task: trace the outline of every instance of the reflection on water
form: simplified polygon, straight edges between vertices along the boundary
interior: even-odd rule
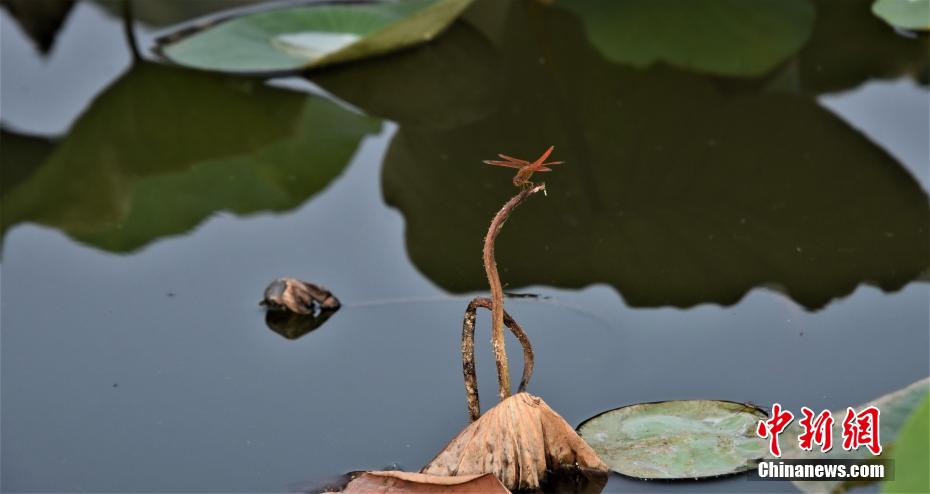
[[[815,93],[833,92],[852,89],[870,80],[895,78],[903,76],[912,77],[927,86],[930,64],[927,53],[930,48],[930,38],[898,35],[870,12],[871,0],[815,0],[817,14],[811,38],[799,54],[795,63],[790,64],[785,70],[798,88],[806,92]]]
[[[739,82],[662,67],[633,68],[610,62],[590,43],[590,18],[530,3],[483,2],[433,46],[312,76],[313,81],[370,113],[400,122],[382,171],[385,198],[405,215],[409,255],[422,272],[448,291],[465,292],[484,288],[483,271],[473,260],[473,240],[482,237],[487,217],[509,192],[509,181],[498,171],[478,165],[498,152],[532,155],[550,143],[570,165],[551,176],[550,198],[530,204],[501,239],[501,262],[513,287],[541,284],[575,288],[606,281],[634,306],[733,304],[755,286],[775,287],[808,308],[817,308],[867,282],[893,291],[918,278],[928,269],[928,203],[926,193],[893,158],[816,103],[816,91],[858,84],[867,77],[924,71],[927,61],[912,50],[925,45],[877,29],[878,22],[825,1],[818,3],[818,20],[802,53],[765,78]],[[291,210],[327,185],[341,170],[363,137],[379,130],[379,123],[323,99],[265,86],[258,81],[223,78],[141,62],[108,87],[59,143],[5,131],[12,178],[5,190],[3,232],[23,221],[53,226],[86,243],[114,252],[133,251],[160,237],[185,233],[216,211],[243,213]],[[873,35],[873,56],[848,64],[829,64],[822,45],[837,46],[836,21]]]
[[[78,240],[113,252],[133,251],[161,237],[185,233],[216,211],[230,211],[239,215],[262,211],[284,211],[298,206],[338,176],[364,136],[379,131],[379,122],[320,98],[266,86],[259,81],[238,80],[140,62],[96,99],[59,144],[44,143],[46,151],[36,151],[36,139],[4,132],[16,138],[14,152],[25,155],[48,154],[38,170],[4,194],[3,233],[16,224],[28,221],[58,228]],[[11,161],[20,161],[17,156],[8,156]]]
[[[74,4],[74,0],[47,0],[43,1],[27,0],[5,0],[2,5],[18,23],[26,34],[30,37],[41,53],[47,54],[53,45],[57,35]]]
[[[479,248],[489,217],[513,191],[508,171],[479,164],[499,152],[534,157],[551,143],[569,164],[545,177],[551,192],[524,205],[503,232],[498,250],[502,277],[512,290],[525,286],[540,298],[508,298],[507,307],[532,338],[537,364],[531,388],[573,425],[601,410],[637,402],[706,398],[831,409],[861,402],[927,376],[927,283],[915,283],[927,269],[927,194],[899,163],[924,167],[926,137],[894,117],[882,94],[894,94],[901,105],[926,104],[926,70],[927,38],[900,37],[868,13],[869,0],[811,0],[816,15],[805,46],[769,73],[748,77],[722,77],[655,64],[637,67],[609,62],[591,43],[583,21],[556,2],[484,0],[437,42],[395,56],[306,76],[371,117],[324,97],[273,88],[257,80],[216,77],[139,61],[117,81],[90,86],[128,65],[116,3],[76,1],[47,56],[37,51],[3,8],[3,227],[1,491],[265,492],[362,468],[419,468],[466,424],[459,346],[465,297],[449,297],[448,291],[483,291]],[[338,293],[345,307],[316,331],[318,321],[269,321],[256,304],[268,280],[286,274],[320,281]],[[611,476],[606,492],[796,490],[789,484],[729,480],[684,484],[645,483]],[[220,3],[134,0],[140,32],[191,9],[210,10]],[[849,120],[871,139],[818,105],[815,98],[842,90],[842,100],[884,106],[884,121],[864,110]],[[476,359],[482,388],[494,387],[494,367],[489,345],[478,345]],[[673,309],[709,301],[728,305],[758,286],[775,286],[788,295],[756,289],[735,305]],[[87,109],[63,137],[23,133],[66,128],[83,107]],[[875,79],[894,79],[877,92],[860,88]],[[487,316],[480,315],[477,339],[487,341]]]
[[[512,286],[543,284],[575,288],[598,282],[610,283],[634,306],[689,306],[706,302],[733,304],[755,286],[773,286],[808,308],[818,308],[865,282],[893,291],[922,276],[930,265],[930,202],[918,183],[894,158],[817,104],[811,94],[770,89],[764,84],[730,88],[713,78],[667,68],[633,69],[606,62],[588,42],[577,19],[558,9],[520,6],[501,13],[506,20],[492,49],[464,51],[462,45],[477,45],[474,31],[463,29],[450,33],[430,49],[432,58],[418,51],[391,61],[357,65],[313,78],[327,89],[402,124],[389,149],[382,173],[385,198],[405,215],[409,254],[420,271],[454,293],[483,289],[484,273],[475,259],[475,242],[482,237],[489,216],[512,192],[508,174],[479,164],[498,152],[533,157],[550,144],[558,146],[554,158],[570,162],[544,178],[550,181],[549,198],[532,201],[519,212],[500,239],[498,260]],[[456,86],[422,85],[429,101],[460,102],[463,88],[497,104],[493,110],[457,126],[430,125],[418,108],[388,108],[384,101],[394,94],[359,91],[357,81],[400,85],[394,66],[417,62],[416,78],[429,81],[449,71],[455,61],[499,68],[492,78],[481,72],[456,72],[462,77],[477,76]]]
[[[284,311],[280,311],[268,310],[265,317],[265,322],[269,329],[289,340],[295,340],[304,336],[314,330],[322,326],[336,311],[334,310],[322,310],[315,314],[309,315],[305,315]]]

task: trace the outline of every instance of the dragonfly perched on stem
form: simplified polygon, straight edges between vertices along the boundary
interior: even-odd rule
[[[549,166],[553,165],[564,164],[564,161],[548,162],[544,162],[551,154],[555,146],[550,146],[537,160],[531,163],[525,160],[515,158],[502,154],[497,155],[505,161],[491,160],[486,160],[483,162],[490,165],[514,168],[519,169],[513,179],[513,184],[518,187],[529,187],[535,185],[530,180],[533,173],[540,172],[547,172],[553,170]]]

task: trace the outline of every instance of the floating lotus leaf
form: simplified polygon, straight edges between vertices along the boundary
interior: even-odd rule
[[[930,492],[930,480],[928,476],[930,461],[930,394],[928,394],[903,426],[894,450],[895,464],[895,481],[885,481],[883,492],[888,493],[901,493]]]
[[[909,30],[930,30],[930,0],[876,0],[872,6],[872,12],[894,27]]]
[[[470,4],[472,0],[404,0],[397,2],[380,1],[346,4],[320,4],[278,9],[248,14],[180,32],[164,39],[162,49],[165,56],[176,63],[198,69],[236,73],[270,73],[294,71],[379,55],[432,39],[444,29]]]
[[[699,400],[684,400],[632,405],[605,412],[583,422],[578,429],[581,436],[616,473],[643,479],[693,479],[726,475],[746,471],[752,461],[762,459],[766,452],[766,443],[757,436],[755,431],[759,420],[768,419],[767,414],[755,406],[725,401]]]

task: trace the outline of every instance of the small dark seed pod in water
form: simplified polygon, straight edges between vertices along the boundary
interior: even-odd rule
[[[305,315],[312,315],[315,311],[315,304],[322,310],[332,311],[338,309],[341,305],[338,299],[323,286],[305,282],[294,278],[284,277],[273,281],[265,290],[262,304],[273,310],[283,310]]]

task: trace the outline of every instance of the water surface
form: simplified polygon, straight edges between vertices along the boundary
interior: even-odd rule
[[[552,143],[569,165],[546,177],[550,193],[521,207],[500,237],[498,260],[507,289],[545,297],[508,301],[508,309],[530,333],[538,356],[531,388],[574,425],[605,409],[647,400],[710,398],[819,409],[861,403],[928,375],[928,115],[926,39],[901,37],[866,12],[854,17],[828,1],[813,2],[818,18],[805,48],[771,72],[753,77],[725,77],[659,64],[642,67],[608,61],[591,43],[573,12],[532,2],[501,2],[498,30],[489,32],[478,9],[431,45],[371,62],[275,81],[221,77],[160,65],[147,50],[163,27],[195,13],[136,5],[139,59],[127,46],[118,4],[84,1],[68,8],[45,53],[6,7],[2,11],[3,203],[2,246],[2,487],[3,491],[186,492],[294,490],[349,470],[423,466],[466,422],[458,349],[460,319],[468,298],[485,292],[479,248],[487,220],[512,191],[507,172],[479,164],[499,152],[530,158]],[[325,284],[346,304],[323,327],[292,341],[268,329],[257,302],[268,281],[285,274]],[[688,491],[793,491],[790,483],[755,483],[739,478],[686,485]],[[478,364],[485,406],[492,402],[494,379],[486,333],[479,332]],[[861,32],[875,50],[863,57],[846,57],[837,23]],[[648,483],[612,476],[607,492],[682,490],[681,484]]]

